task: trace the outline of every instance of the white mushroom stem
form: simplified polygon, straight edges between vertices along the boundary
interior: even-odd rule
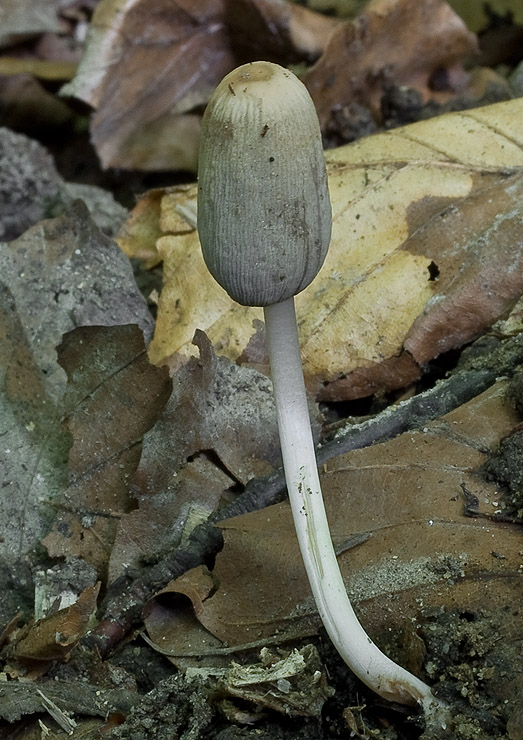
[[[287,485],[300,548],[318,610],[329,635],[344,661],[362,681],[384,698],[408,704],[422,704],[429,724],[444,725],[444,710],[427,685],[386,657],[370,640],[356,618],[345,589],[331,541],[316,464],[300,357],[293,297],[311,283],[325,261],[330,239],[332,218],[320,127],[312,99],[303,84],[287,69],[262,61],[241,66],[227,75],[217,87],[203,116],[199,163],[198,208],[198,228],[204,259],[214,277],[233,299],[243,305],[264,306],[278,420]]]
[[[289,497],[300,549],[309,581],[320,616],[330,638],[344,661],[360,680],[385,699],[402,703],[422,705],[427,714],[444,713],[443,705],[434,697],[429,686],[394,662],[379,650],[366,633],[357,618],[350,602],[339,568],[331,538],[324,505],[317,468],[303,375],[293,297],[264,308],[267,338],[282,454]]]

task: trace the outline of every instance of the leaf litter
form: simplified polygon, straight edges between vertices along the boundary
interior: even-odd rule
[[[465,113],[455,113],[371,137],[326,153],[333,213],[333,233],[329,253],[319,277],[296,300],[305,375],[309,389],[324,401],[343,401],[407,386],[419,378],[425,366],[444,352],[463,346],[509,312],[522,294],[521,188],[522,138],[516,123],[521,113],[521,99]],[[155,334],[149,349],[151,361],[177,368],[194,352],[191,330],[196,325],[204,329],[218,352],[236,361],[267,371],[260,310],[236,305],[209,275],[202,257],[197,233],[181,209],[190,209],[197,195],[195,188],[167,191],[159,204],[159,217],[144,243],[137,216],[122,234],[121,246],[131,255],[146,244],[152,259],[154,246],[164,265],[164,285],[159,300]],[[204,303],[191,287],[197,283],[208,298]],[[168,232],[158,238],[158,229]]]
[[[2,542],[0,547],[4,557],[23,557],[41,538],[52,515],[51,504],[67,485],[67,463],[71,442],[70,434],[60,424],[63,411],[62,404],[67,382],[65,373],[58,363],[56,349],[64,333],[84,325],[140,322],[143,330],[150,334],[152,323],[143,300],[136,287],[128,261],[111,241],[102,235],[91,220],[84,204],[77,201],[68,214],[53,220],[41,221],[17,239],[1,246],[0,261],[2,268],[2,397],[2,482],[5,494],[2,498]]]
[[[132,481],[134,495],[139,503],[139,509],[123,516],[119,526],[111,567],[113,575],[120,575],[123,571],[121,563],[136,564],[145,554],[149,557],[172,548],[189,535],[192,528],[209,516],[228,495],[228,491],[255,477],[267,474],[281,463],[271,386],[267,378],[247,368],[240,368],[224,358],[215,355],[206,336],[199,332],[195,338],[201,353],[199,360],[194,359],[173,375],[173,391],[155,426],[145,437],[140,462]]]
[[[201,523],[230,508],[239,492],[279,465],[272,415],[261,324],[248,315],[233,316],[221,297],[204,304],[205,284],[194,229],[194,191],[187,185],[146,195],[118,236],[122,248],[150,265],[164,259],[165,295],[160,299],[159,326],[171,299],[179,342],[172,347],[168,330],[155,337],[149,361],[145,352],[153,324],[126,260],[97,230],[50,168],[35,191],[36,208],[10,210],[18,241],[7,244],[2,293],[2,372],[8,494],[4,497],[1,625],[4,667],[0,712],[22,736],[93,736],[101,730],[113,738],[186,737],[307,736],[420,737],[416,723],[366,697],[368,710],[360,703],[361,691],[321,638],[283,504],[218,524],[225,544],[206,551],[205,567],[192,570],[149,602],[144,613],[153,639],[185,671],[166,678],[169,668],[135,640],[104,661],[92,648],[98,581],[108,597],[119,584],[135,584],[136,607],[166,583],[164,557],[179,554],[181,573],[192,561],[181,554],[208,531]],[[521,491],[515,463],[521,446],[516,381],[502,381],[465,406],[394,439],[326,461],[324,472],[339,558],[363,618],[388,652],[412,670],[424,673],[456,707],[455,738],[519,738],[520,669],[516,662],[520,620],[517,604],[521,573],[518,544]],[[302,335],[310,327],[308,383],[312,392],[324,400],[345,399],[409,386],[435,357],[493,329],[500,336],[517,332],[521,241],[519,102],[513,102],[423,122],[328,153],[338,235],[329,283],[322,290],[333,306],[344,282],[359,296],[348,299],[343,319],[320,338],[332,312],[302,312]],[[386,37],[379,1],[351,25],[280,3],[244,1],[236,18],[218,16],[217,59],[226,60],[237,32],[245,54],[253,53],[252,37],[240,33],[254,14],[277,32],[272,42],[281,62],[319,59],[309,72],[322,98],[325,69],[343,83],[336,64],[340,38],[360,42],[367,23],[367,48],[333,118],[330,100],[318,104],[331,135],[342,136],[332,123],[343,122],[354,96],[375,123],[389,115],[385,102],[403,116],[401,84],[430,102],[467,98],[473,89],[461,63],[476,41],[441,3],[388,3],[401,21],[389,35],[404,34],[371,62]],[[105,100],[92,118],[97,147],[137,166],[193,165],[199,116],[213,81],[198,79],[167,114],[150,109],[136,81],[147,63],[121,89],[133,111],[123,127],[94,128],[122,102],[106,93],[123,69],[99,57]],[[452,24],[431,29],[425,68],[416,49],[415,14],[427,10]],[[121,13],[117,23],[137,22],[140,4],[100,3],[100,12]],[[339,345],[353,314],[366,321],[365,330],[352,336],[360,351]],[[125,634],[125,609],[105,614],[116,644]],[[185,139],[185,159],[160,136],[151,150],[153,130]],[[111,214],[97,216],[94,194],[79,190],[102,228],[111,234]],[[293,671],[303,664],[312,670],[296,704]],[[343,260],[349,234],[362,245],[353,262]],[[33,222],[64,209],[67,214],[22,233]],[[401,45],[405,68],[385,69]],[[323,725],[303,714],[324,704]],[[70,6],[57,17],[85,17],[85,9]],[[147,568],[162,577],[145,585]],[[447,57],[438,32],[454,47]],[[31,624],[33,577],[37,607]],[[183,292],[191,276],[199,290]],[[168,75],[157,82],[170,95]],[[321,687],[317,706],[310,691]],[[83,85],[94,68],[86,63]],[[10,202],[7,183],[1,201]],[[407,64],[415,53],[421,65]]]
[[[506,664],[505,645],[518,642],[519,618],[505,605],[516,604],[521,584],[521,537],[518,527],[496,519],[499,512],[499,484],[486,482],[482,473],[488,450],[517,424],[520,418],[506,398],[507,383],[500,383],[482,395],[417,432],[407,432],[393,440],[337,457],[323,469],[322,485],[342,572],[360,617],[371,635],[385,650],[394,650],[394,640],[401,636],[401,660],[419,672],[425,655],[420,653],[417,641],[441,614],[448,620],[459,610],[481,625],[491,613],[505,642],[489,641],[478,661],[488,654],[487,665]],[[144,615],[151,642],[180,667],[214,665],[219,656],[233,651],[241,654],[271,642],[276,634],[279,645],[309,637],[317,631],[319,623],[301,561],[288,504],[279,505],[220,523],[225,543],[211,572],[202,566],[176,580],[151,602]],[[483,689],[495,695],[501,676],[495,668],[478,682],[471,676],[468,684],[471,701],[480,701]],[[504,691],[506,716],[515,712],[521,686],[515,680],[510,691]],[[446,677],[453,688],[442,687],[454,701],[458,689],[466,698],[465,687],[450,672]],[[472,495],[478,504],[473,518],[467,511],[467,502]],[[428,673],[441,663],[435,656]],[[489,421],[478,428],[478,417]],[[429,627],[425,625],[424,615],[430,615]]]

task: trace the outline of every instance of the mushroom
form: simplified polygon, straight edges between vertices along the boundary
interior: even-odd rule
[[[225,77],[214,92],[203,117],[198,176],[198,229],[205,262],[212,275],[234,300],[244,305],[263,307],[283,461],[289,498],[302,557],[319,614],[335,647],[351,670],[368,686],[385,699],[408,704],[421,704],[427,715],[445,724],[445,709],[425,683],[389,659],[368,637],[351,606],[334,552],[322,496],[315,455],[302,368],[293,296],[310,284],[322,266],[328,250],[331,230],[331,210],[319,124],[314,105],[304,85],[290,71],[272,63],[260,61],[240,66]]]

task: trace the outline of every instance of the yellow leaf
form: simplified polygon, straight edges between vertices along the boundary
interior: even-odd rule
[[[367,395],[380,388],[385,390],[401,386],[420,375],[422,366],[443,351],[460,346],[478,335],[510,310],[523,292],[523,133],[520,123],[523,112],[523,100],[514,100],[479,109],[447,115],[367,138],[326,153],[333,213],[333,229],[330,251],[317,279],[296,298],[305,373],[310,388],[333,400]],[[164,288],[160,298],[156,332],[150,349],[151,361],[176,366],[197,352],[190,342],[196,328],[206,331],[219,355],[260,363],[251,352],[261,311],[236,305],[206,272],[195,228],[187,224],[185,230],[168,220],[164,205],[172,195],[164,196],[162,226],[175,232],[158,239],[157,248],[164,260]],[[176,195],[178,213],[196,198],[196,186]]]

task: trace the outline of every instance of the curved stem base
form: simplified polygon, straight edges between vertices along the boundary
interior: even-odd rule
[[[264,308],[266,329],[281,445],[288,492],[300,548],[308,577],[321,619],[334,645],[350,669],[368,686],[385,699],[401,703],[422,705],[427,715],[444,713],[443,705],[434,697],[429,686],[388,658],[370,639],[357,619],[347,594],[331,540],[317,469],[301,361],[293,298]]]

